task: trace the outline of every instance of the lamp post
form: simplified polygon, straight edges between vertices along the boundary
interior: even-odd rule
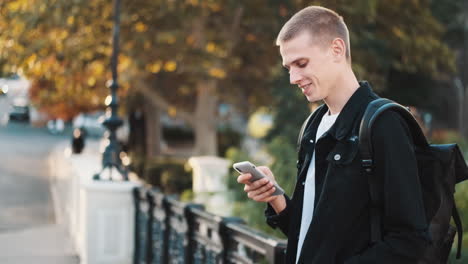
[[[119,179],[128,180],[128,175],[127,168],[122,164],[122,160],[120,156],[121,150],[120,144],[117,140],[116,131],[124,122],[118,117],[117,109],[118,111],[118,102],[117,91],[119,87],[118,82],[118,74],[117,70],[119,47],[120,21],[120,0],[114,0],[114,15],[113,38],[112,43],[113,47],[111,61],[112,79],[109,86],[111,94],[106,100],[107,109],[106,110],[106,115],[107,119],[102,123],[108,130],[105,141],[106,145],[105,150],[103,153],[102,162],[102,170],[93,176],[95,180],[100,180],[105,179],[112,180],[115,178],[113,174],[115,170],[120,174]],[[108,176],[104,177],[105,172]]]

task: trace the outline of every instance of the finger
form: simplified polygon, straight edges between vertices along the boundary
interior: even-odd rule
[[[249,191],[249,188],[251,188],[251,186],[249,187],[247,187],[247,196],[252,199],[253,199],[258,196],[269,190],[273,185],[269,182],[267,181],[265,184],[258,188]],[[245,187],[244,189],[246,189]]]
[[[273,175],[273,174],[269,168],[265,166],[260,166],[258,167],[257,168],[257,169],[264,173],[264,174],[270,178],[274,178]]]
[[[247,173],[239,175],[237,179],[238,183],[249,184],[250,184],[250,180],[252,177],[253,176],[249,173]]]
[[[261,187],[270,182],[270,179],[266,178],[262,178],[262,179],[256,181],[251,184],[252,191],[253,190],[255,190]]]
[[[260,188],[261,188],[270,182],[268,179],[264,178],[259,180],[258,180],[253,183],[249,184],[244,187],[244,191],[249,192],[256,191]]]
[[[276,198],[271,195],[275,192],[276,188],[275,187],[271,187],[270,189],[255,197],[254,198],[258,201],[262,201],[262,202],[266,201],[271,198]]]
[[[253,197],[258,196],[269,190],[273,187],[273,184],[270,182],[268,182],[261,187],[257,189],[252,191],[253,194],[252,195]]]

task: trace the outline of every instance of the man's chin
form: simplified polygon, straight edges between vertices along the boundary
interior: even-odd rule
[[[306,99],[310,102],[312,103],[322,100],[309,95],[305,95]]]

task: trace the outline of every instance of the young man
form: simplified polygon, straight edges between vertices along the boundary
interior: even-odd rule
[[[368,180],[362,171],[358,143],[359,124],[368,103],[377,98],[367,82],[358,82],[352,70],[349,34],[343,19],[333,11],[322,7],[310,6],[295,14],[283,27],[277,39],[284,66],[289,70],[290,82],[300,88],[309,102],[321,101],[325,103],[315,111],[307,124],[301,145],[296,186],[292,198],[285,196],[270,196],[274,191],[274,174],[266,167],[259,167],[269,178],[250,183],[251,174],[242,174],[237,181],[244,184],[248,197],[256,201],[269,203],[266,212],[267,223],[273,227],[278,227],[288,236],[287,263],[416,263],[430,241],[428,235],[421,189],[417,173],[417,166],[409,129],[402,118],[396,113],[386,112],[376,122],[373,128],[372,141],[374,148],[374,173],[378,180],[382,204],[380,205],[382,238],[379,242],[371,243],[370,230],[370,204]]]

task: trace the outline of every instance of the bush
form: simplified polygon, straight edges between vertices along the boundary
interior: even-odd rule
[[[131,162],[129,166],[129,170],[136,173],[140,178],[145,175],[144,174],[145,164],[146,163],[145,160],[144,155],[138,154],[134,152],[130,152],[129,157],[130,155],[131,161]]]
[[[463,260],[467,260],[468,250],[468,181],[457,184],[456,189],[455,196],[455,200],[464,230],[463,239],[463,254],[464,256]],[[455,242],[452,248],[452,252],[455,253],[456,251],[456,247],[457,243]],[[461,261],[460,263],[468,263],[468,262]],[[456,241],[457,237],[455,240]]]
[[[163,127],[163,137],[166,141],[170,142],[187,141],[193,141],[194,139],[194,133],[191,129],[187,128],[175,127]]]
[[[431,143],[440,144],[457,143],[460,148],[464,154],[466,159],[467,157],[468,159],[468,140],[464,139],[457,131],[451,130],[436,130],[432,133],[431,142]]]
[[[159,158],[149,161],[147,161],[144,172],[144,180],[148,183],[154,186],[160,187],[165,193],[171,194],[175,193],[179,194],[188,189],[192,189],[192,174],[190,168],[186,164],[185,160],[180,160],[168,158]]]
[[[284,239],[286,237],[277,229],[273,229],[266,224],[264,214],[266,204],[253,201],[249,199],[243,190],[243,186],[237,182],[238,173],[232,169],[228,179],[228,187],[231,192],[231,196],[234,202],[234,206],[233,215],[242,215],[244,219],[251,227],[261,230],[271,235]],[[272,164],[267,164],[275,175],[277,183],[285,190],[286,194],[291,195],[296,181],[296,160],[297,154],[294,147],[288,141],[281,137],[276,137],[267,145],[267,149],[273,160]],[[247,154],[236,148],[230,148],[226,153],[226,158],[230,160],[234,163],[239,161],[248,160],[257,165],[262,165],[253,159]]]
[[[239,147],[241,142],[242,136],[240,133],[229,127],[225,127],[227,128],[220,128],[217,135],[218,139],[218,150],[219,156],[225,156],[228,149],[234,147]]]

